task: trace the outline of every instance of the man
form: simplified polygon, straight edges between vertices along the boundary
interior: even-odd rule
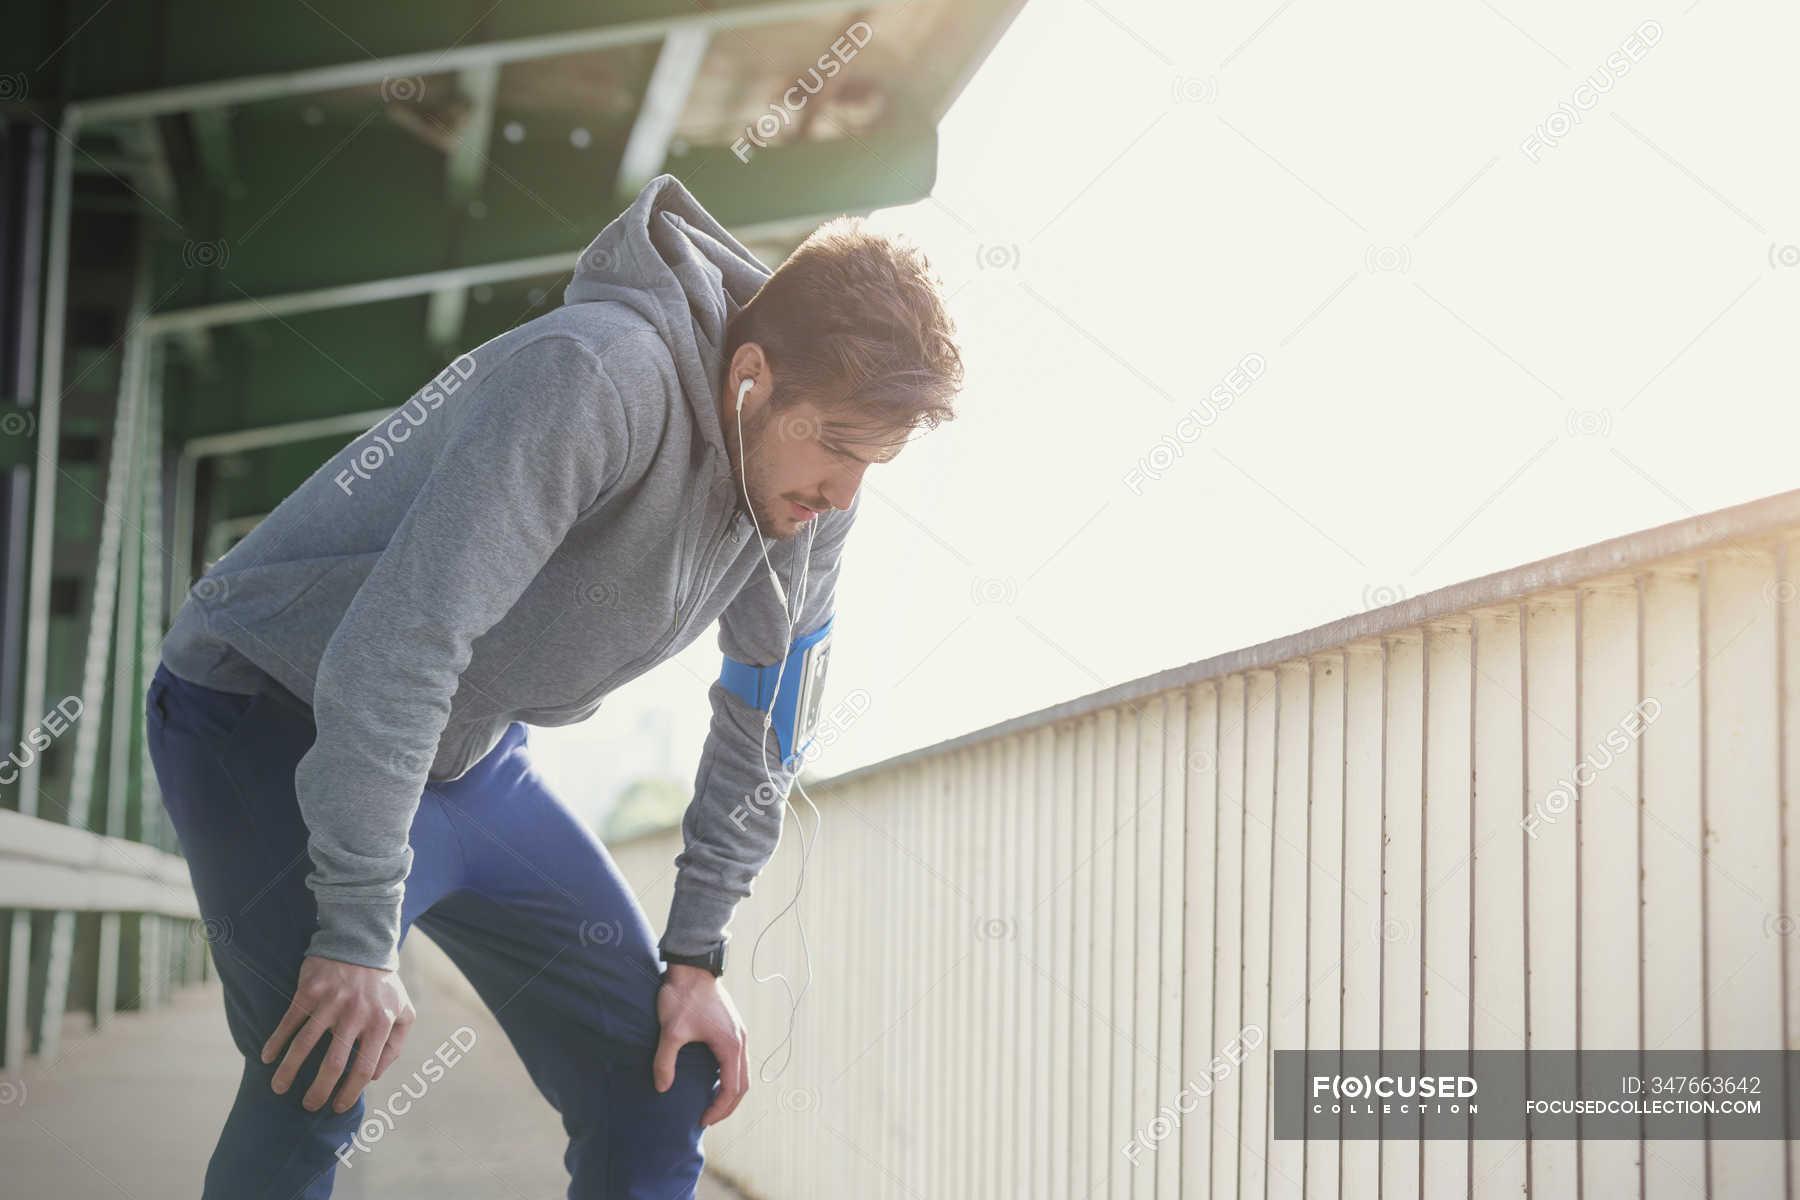
[[[446,950],[489,1005],[569,1133],[570,1197],[689,1195],[702,1168],[701,1130],[736,1108],[750,1077],[743,1027],[720,978],[730,916],[774,850],[816,697],[842,552],[867,467],[891,459],[910,433],[948,419],[963,371],[936,281],[919,252],[844,217],[820,227],[772,276],[669,175],[660,175],[585,250],[559,308],[476,347],[327,462],[196,583],[173,621],[147,701],[150,753],[197,892],[245,1071],[205,1180],[207,1198],[328,1196],[339,1164],[354,1170],[364,1088],[400,1057],[415,1011],[397,971],[397,949],[415,922]],[[604,848],[532,770],[526,726],[581,722],[616,688],[677,653],[717,619],[723,662],[661,941]]]

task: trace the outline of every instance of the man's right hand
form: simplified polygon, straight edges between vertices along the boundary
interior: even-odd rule
[[[332,1044],[302,1105],[314,1112],[322,1108],[348,1063],[353,1044],[361,1042],[354,1066],[338,1093],[334,1111],[348,1111],[372,1079],[378,1079],[398,1056],[417,1014],[398,973],[310,955],[303,959],[294,999],[260,1054],[263,1063],[270,1063],[288,1045],[287,1053],[271,1082],[273,1092],[283,1095],[316,1045],[329,1030]]]

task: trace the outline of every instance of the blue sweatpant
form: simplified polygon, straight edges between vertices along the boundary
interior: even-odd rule
[[[529,760],[527,726],[515,722],[496,747],[461,779],[425,786],[409,837],[414,857],[403,900],[402,941],[415,922],[449,955],[494,1013],[533,1079],[563,1118],[571,1199],[691,1197],[704,1162],[699,1118],[713,1099],[719,1068],[711,1049],[696,1041],[679,1050],[675,1082],[666,1094],[655,1091],[651,1065],[660,1030],[656,1007],[661,965],[646,915],[602,843],[553,793]],[[294,796],[294,768],[317,736],[310,708],[279,685],[252,697],[196,686],[159,665],[146,698],[149,753],[190,873],[223,989],[229,1030],[245,1061],[238,1091],[206,1173],[205,1200],[328,1198],[344,1147],[355,1143],[368,1102],[385,1107],[393,1079],[408,1081],[434,1048],[407,1044],[386,1077],[341,1115],[328,1102],[315,1114],[301,1105],[331,1042],[322,1037],[284,1095],[269,1086],[280,1060],[264,1065],[259,1054],[289,1005],[316,921],[305,826]],[[356,1153],[380,1154],[373,1127]]]

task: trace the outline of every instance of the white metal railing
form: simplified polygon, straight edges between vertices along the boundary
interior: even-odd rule
[[[1271,1049],[1775,1049],[1787,1045],[1800,1005],[1792,958],[1796,862],[1786,806],[1796,734],[1787,696],[1800,677],[1795,615],[1799,491],[1586,548],[1144,679],[807,786],[825,816],[801,905],[816,973],[785,1075],[753,1086],[737,1114],[705,1135],[710,1163],[764,1197],[1569,1196],[1656,1195],[1783,1195],[1789,1143],[1744,1141],[1298,1142],[1270,1137]],[[792,895],[797,857],[791,812],[786,843],[734,920],[729,984],[750,1028],[753,1068],[778,1046],[788,1019],[782,988],[751,981],[750,943]],[[671,829],[614,848],[653,916],[666,910],[679,834]],[[791,914],[767,937],[756,968],[801,972]],[[1223,1052],[1249,1027],[1255,1048],[1186,1113]]]
[[[32,910],[52,912],[69,925],[70,954],[74,943],[73,919],[76,913],[100,913],[94,1019],[96,1027],[106,1025],[114,1014],[116,997],[123,994],[131,1006],[149,1008],[168,1000],[176,986],[208,977],[206,934],[184,858],[144,843],[74,827],[57,820],[0,810],[0,909],[12,909],[27,923]],[[61,1032],[68,991],[68,965],[60,982],[46,978],[37,985],[36,1006],[42,1015],[54,1004],[54,1026]],[[129,928],[136,947],[136,977],[120,988],[121,941]],[[54,1061],[55,1048],[39,1044],[39,1056]],[[23,1069],[23,1054],[6,1065],[9,1073]],[[24,999],[29,991],[22,981],[14,994]]]
[[[0,909],[9,908],[89,912],[141,912],[197,920],[199,914],[186,863],[181,857],[136,841],[98,834],[53,820],[0,811]]]

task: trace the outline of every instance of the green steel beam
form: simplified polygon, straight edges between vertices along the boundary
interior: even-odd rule
[[[220,370],[213,381],[177,376],[171,383],[167,428],[178,439],[394,407],[442,365],[444,357],[422,335],[425,300],[441,280],[429,274],[400,280],[368,282],[368,288],[257,299],[232,306],[163,314],[150,321],[151,332],[164,333],[191,323],[238,325],[216,329]],[[761,191],[723,186],[750,169],[725,152],[694,174],[703,201],[740,235],[790,228],[796,238],[826,216],[908,202],[930,192],[936,139],[928,134],[916,143],[876,143],[828,154],[830,143],[771,152]],[[241,477],[212,479],[213,517],[222,518],[269,510],[367,422],[277,449],[234,451],[252,454]],[[589,238],[585,231],[557,255],[495,270],[486,303],[471,306],[462,346],[476,345],[560,303],[568,268]],[[732,221],[731,213],[792,213],[809,208],[813,214],[788,221]],[[809,189],[792,185],[788,168],[818,181]],[[181,523],[172,543],[180,554],[188,528]],[[722,203],[707,200],[706,179],[713,179]],[[881,175],[868,172],[869,154],[880,155]],[[369,302],[372,288],[385,288],[386,300]],[[177,518],[191,524],[191,508]]]
[[[181,313],[217,298],[240,307],[231,320],[254,319],[258,304],[282,295],[365,286],[380,299],[384,282],[450,269],[441,159],[415,139],[370,127],[337,150],[330,169],[305,182],[306,164],[246,153],[242,158],[247,200],[233,206],[218,242],[199,247],[164,242],[158,251],[156,286],[160,329],[181,324]],[[927,196],[935,179],[937,136],[931,125],[898,123],[893,128],[852,139],[804,142],[766,149],[744,163],[728,148],[696,148],[670,158],[667,166],[726,227],[736,230],[907,204]],[[509,181],[488,187],[482,220],[469,222],[459,242],[464,263],[499,264],[543,258],[533,272],[555,270],[556,255],[571,265],[584,246],[634,197],[613,193],[610,162],[603,170],[565,142],[529,155],[503,144],[493,151],[494,174]],[[298,149],[327,156],[334,147],[322,138]]]
[[[679,29],[727,30],[867,11],[872,6],[835,0],[716,0],[703,9],[688,0],[612,0],[604,7],[564,0],[507,0],[473,16],[467,6],[369,4],[362,0],[313,0],[308,4],[243,3],[230,0],[174,0],[157,6],[84,2],[66,24],[21,22],[0,54],[0,72],[25,74],[29,94],[55,94],[59,87],[39,76],[46,60],[61,68],[59,84],[93,122],[159,115],[374,84],[447,72],[481,64],[520,62],[656,41]],[[878,0],[876,7],[908,0]]]
[[[235,186],[236,170],[231,138],[231,110],[223,107],[195,110],[188,115],[189,127],[201,172],[208,183],[222,194],[229,194]]]
[[[316,436],[279,439],[279,444],[207,443],[204,454],[242,458],[242,470],[229,478],[215,473],[209,490],[214,521],[270,510],[368,422],[366,413],[390,410],[442,365],[443,356],[420,335],[424,306],[443,279],[430,273],[398,280],[365,281],[352,287],[160,314],[149,322],[152,333],[165,333],[194,324],[216,329],[222,366],[219,381],[173,381],[169,394],[183,402],[166,420],[177,439],[354,415],[351,429],[334,424]],[[741,237],[785,231],[796,240],[827,216],[905,203],[929,194],[936,162],[935,131],[924,130],[911,140],[864,139],[862,143],[810,143],[768,151],[744,165],[728,151],[690,154],[690,183],[704,203]],[[568,268],[590,236],[584,231],[560,254],[492,266],[486,303],[472,305],[462,345],[474,346],[560,304]],[[177,524],[172,543],[179,558],[191,537],[192,508],[179,499],[193,488],[177,489]],[[741,175],[757,179],[755,188],[733,183]]]

